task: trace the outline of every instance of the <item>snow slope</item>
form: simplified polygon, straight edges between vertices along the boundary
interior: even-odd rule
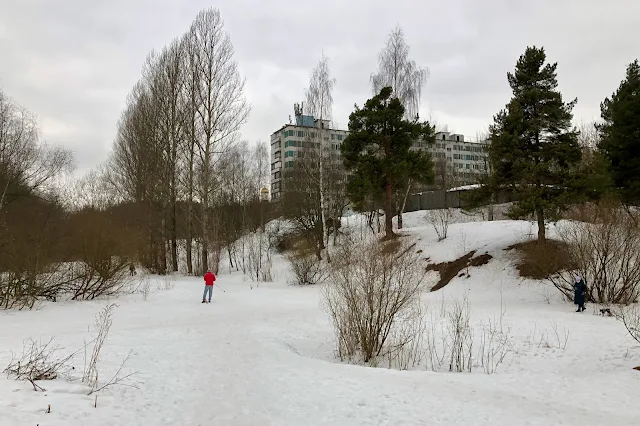
[[[640,374],[631,368],[640,363],[640,352],[614,319],[573,312],[573,305],[562,303],[544,283],[519,280],[510,264],[512,254],[502,248],[527,239],[532,226],[526,222],[459,223],[451,226],[448,239],[437,244],[434,232],[423,221],[424,212],[405,216],[406,231],[417,238],[426,256],[436,261],[452,260],[473,248],[495,256],[486,266],[470,269],[470,278],[456,278],[441,291],[424,295],[425,301],[435,308],[468,294],[474,323],[505,312],[504,323],[512,331],[516,353],[511,361],[495,374],[471,373],[434,373],[425,369],[404,372],[339,364],[333,357],[332,331],[327,316],[319,307],[318,288],[296,288],[285,285],[288,271],[280,258],[276,264],[276,282],[251,286],[238,274],[222,275],[217,282],[226,292],[214,289],[214,303],[201,305],[201,278],[177,278],[174,289],[153,292],[145,302],[140,294],[119,298],[112,329],[102,353],[101,378],[111,375],[131,349],[130,367],[138,372],[139,389],[113,387],[99,393],[96,409],[93,396],[82,395],[83,387],[60,380],[42,383],[48,392],[34,393],[30,384],[0,378],[0,425],[443,425],[640,425],[640,407],[635,396],[640,386]],[[72,351],[82,347],[90,323],[107,301],[47,304],[32,312],[0,312],[0,370],[8,363],[11,351],[21,351],[23,338],[50,339]],[[76,369],[83,370],[81,356],[76,359]],[[162,279],[154,278],[162,288]],[[50,403],[51,413],[44,412]]]

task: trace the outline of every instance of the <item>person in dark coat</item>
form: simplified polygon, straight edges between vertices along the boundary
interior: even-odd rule
[[[574,294],[574,304],[578,305],[578,308],[576,312],[582,312],[586,309],[584,305],[586,297],[587,287],[583,279],[579,276],[575,276],[575,282],[573,286]]]

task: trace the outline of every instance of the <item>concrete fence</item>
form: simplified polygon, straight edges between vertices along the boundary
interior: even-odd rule
[[[462,208],[466,207],[461,195],[466,190],[453,191],[435,190],[433,191],[425,191],[421,193],[410,195],[407,201],[404,212],[410,212],[422,210],[433,210],[449,208]],[[500,193],[497,197],[496,204],[508,203],[513,201],[513,197],[506,193]]]

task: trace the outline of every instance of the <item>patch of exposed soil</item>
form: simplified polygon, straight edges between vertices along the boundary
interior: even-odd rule
[[[488,264],[488,263],[492,257],[492,256],[487,253],[486,253],[471,259],[469,263],[470,266],[477,267]]]
[[[516,268],[518,270],[521,277],[539,280],[546,279],[555,274],[563,270],[574,269],[574,267],[568,247],[564,242],[552,240],[548,240],[544,243],[540,243],[536,240],[516,244],[506,248],[505,250],[516,250],[518,257]]]
[[[479,266],[487,264],[492,257],[492,256],[486,253],[474,258],[476,251],[474,250],[455,260],[450,262],[444,262],[437,264],[431,264],[426,267],[426,271],[436,271],[440,273],[440,278],[438,282],[430,291],[436,291],[447,285],[451,280],[457,276],[462,277],[466,275],[465,273],[459,273],[464,269],[470,266]]]

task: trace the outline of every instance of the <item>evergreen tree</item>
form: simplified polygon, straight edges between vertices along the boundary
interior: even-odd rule
[[[513,97],[503,110],[494,117],[494,123],[490,129],[491,142],[488,151],[493,170],[485,181],[485,191],[494,193],[505,189],[513,192],[517,201],[510,210],[510,217],[519,218],[535,215],[538,225],[538,241],[546,242],[545,220],[556,217],[580,192],[579,175],[578,171],[581,158],[581,150],[578,143],[578,132],[571,126],[572,110],[577,100],[565,104],[557,87],[556,71],[557,63],[547,65],[545,50],[534,46],[527,49],[517,62],[514,73],[508,73],[508,80],[513,92]]]
[[[615,93],[601,104],[601,116],[604,122],[597,126],[600,136],[598,147],[609,163],[609,168],[614,185],[619,191],[621,198],[626,204],[635,205],[640,205],[640,66],[637,59],[627,67],[626,76]]]
[[[420,183],[430,183],[433,179],[433,166],[429,152],[410,150],[414,141],[421,140],[432,144],[435,139],[435,128],[426,122],[422,123],[404,119],[405,109],[399,99],[392,96],[392,87],[384,87],[379,94],[368,100],[362,109],[358,108],[350,115],[349,128],[350,133],[340,147],[346,169],[351,172],[348,177],[348,191],[350,198],[356,205],[361,205],[368,200],[384,199],[385,223],[386,238],[393,238],[392,218],[395,208],[394,198],[395,190],[409,178]]]

